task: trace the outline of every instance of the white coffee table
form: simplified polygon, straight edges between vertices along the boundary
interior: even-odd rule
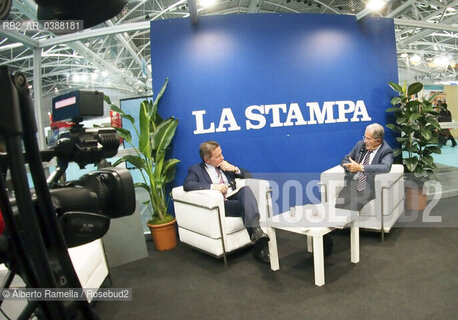
[[[320,286],[325,284],[323,241],[323,236],[337,229],[341,229],[347,225],[351,226],[351,234],[350,238],[351,246],[351,263],[358,263],[360,258],[359,249],[359,228],[355,222],[358,215],[358,211],[353,211],[333,208],[329,210],[325,204],[316,204],[297,207],[293,216],[289,210],[277,215],[267,220],[267,232],[270,238],[269,244],[271,269],[274,271],[279,270],[279,260],[275,229],[279,229],[305,235],[307,236],[307,248],[308,252],[313,252],[314,260],[314,267],[315,285]],[[328,216],[327,217],[313,216],[317,212]]]

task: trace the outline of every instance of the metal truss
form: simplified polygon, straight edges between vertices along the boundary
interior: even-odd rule
[[[446,0],[389,0],[382,11],[375,14],[366,9],[366,0],[217,0],[215,5],[203,8],[198,0],[131,0],[125,7],[120,14],[110,20],[82,32],[64,35],[56,35],[44,30],[34,31],[27,30],[17,31],[0,30],[0,65],[7,65],[13,70],[20,70],[26,73],[29,79],[34,79],[34,56],[41,58],[41,95],[64,91],[70,88],[97,88],[101,86],[115,88],[130,94],[151,94],[152,89],[149,22],[161,19],[188,18],[193,22],[198,23],[199,16],[229,14],[273,13],[307,13],[355,15],[358,20],[372,15],[394,19],[400,78],[410,81],[427,79],[432,82],[443,81],[457,81],[456,64],[458,57],[457,49],[458,29],[458,1]],[[8,21],[22,21],[36,20],[37,5],[31,0],[14,0]],[[404,70],[410,78],[403,77]]]

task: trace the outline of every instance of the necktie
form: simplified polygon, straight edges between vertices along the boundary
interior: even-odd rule
[[[215,168],[218,176],[219,182],[221,184],[225,184],[222,174],[222,172],[220,168],[218,167]]]
[[[215,168],[215,169],[217,173],[218,179],[220,184],[225,184],[221,169],[218,167]],[[225,201],[227,201],[226,194],[223,194],[224,200]]]
[[[357,189],[359,191],[361,191],[365,189],[366,187],[366,180],[367,178],[365,173],[361,172],[360,172],[358,176]],[[372,151],[367,151],[365,156],[363,160],[363,165],[368,165],[369,163],[370,155]]]

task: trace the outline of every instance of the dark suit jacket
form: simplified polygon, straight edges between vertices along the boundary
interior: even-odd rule
[[[372,188],[375,175],[379,173],[384,173],[389,172],[393,163],[394,159],[393,151],[391,147],[384,141],[383,141],[372,162],[370,165],[364,165],[364,171],[367,176],[367,181]],[[356,162],[361,163],[363,158],[364,158],[365,152],[361,152],[364,145],[364,141],[359,141],[350,152],[342,159],[341,163],[342,167],[344,163],[349,163],[349,156]],[[345,168],[348,173],[346,179],[352,179],[356,173],[351,173]]]
[[[188,169],[188,174],[185,179],[183,187],[185,191],[209,189],[211,188],[212,181],[205,167],[205,161],[200,163],[192,166]],[[235,188],[235,178],[250,178],[251,174],[247,171],[239,167],[240,171],[240,175],[232,172],[223,171],[227,178],[230,184]]]

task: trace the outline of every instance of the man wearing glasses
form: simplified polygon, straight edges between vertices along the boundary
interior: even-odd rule
[[[359,211],[371,200],[375,198],[374,191],[374,178],[376,174],[389,172],[394,159],[392,148],[383,140],[384,136],[384,128],[376,122],[367,126],[362,140],[358,142],[350,152],[343,159],[341,163],[347,173],[345,179],[345,185],[339,194],[336,204],[336,208],[339,208]]]

